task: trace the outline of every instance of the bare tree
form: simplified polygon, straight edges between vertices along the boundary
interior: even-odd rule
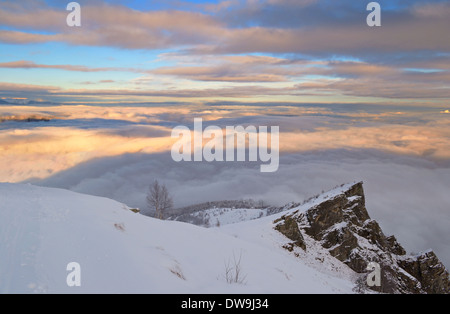
[[[160,219],[164,219],[164,213],[168,210],[173,209],[173,199],[169,194],[168,190],[165,185],[160,185],[156,179],[150,187],[147,196],[147,202],[150,209],[155,210],[156,218]]]

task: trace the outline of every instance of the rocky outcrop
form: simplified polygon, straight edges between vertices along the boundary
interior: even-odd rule
[[[275,228],[291,240],[288,247],[298,246],[307,251],[307,249],[302,232],[320,243],[331,255],[344,263],[357,273],[366,273],[368,264],[376,261],[381,267],[381,287],[374,287],[376,291],[386,293],[450,293],[449,280],[449,273],[434,253],[430,251],[417,256],[407,256],[405,250],[398,242],[394,236],[385,236],[377,221],[371,219],[365,205],[365,197],[362,182],[340,187],[321,196],[322,200],[318,198],[313,206],[305,210],[305,206],[286,215],[275,221]]]
[[[449,282],[448,278],[449,274],[445,267],[433,251],[427,251],[416,256],[412,256],[399,260],[399,264],[403,269],[416,278],[421,284],[421,288],[426,292],[432,294],[448,294],[450,290]]]
[[[306,251],[306,245],[302,234],[295,219],[288,217],[283,217],[278,221],[283,221],[283,223],[275,225],[277,226],[274,228],[284,235],[289,239],[293,241],[285,246],[288,250],[292,251],[294,246],[299,247]]]

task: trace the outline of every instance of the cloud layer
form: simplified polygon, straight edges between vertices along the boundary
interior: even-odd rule
[[[447,191],[450,177],[450,151],[449,114],[413,107],[400,113],[395,107],[363,106],[302,105],[274,104],[269,106],[261,104],[248,105],[232,103],[200,105],[138,107],[64,106],[1,106],[0,114],[5,121],[0,124],[0,161],[5,166],[0,172],[0,181],[25,181],[113,198],[129,205],[145,209],[145,196],[148,185],[155,179],[165,182],[173,193],[176,207],[214,200],[250,198],[261,199],[276,205],[301,200],[345,182],[364,180],[366,188],[368,207],[373,217],[379,221],[386,232],[395,234],[408,250],[416,251],[432,247],[450,266],[450,259],[448,243],[450,218],[448,210],[450,202]],[[175,163],[170,156],[170,148],[174,140],[170,138],[171,129],[180,124],[191,128],[194,117],[204,117],[204,126],[251,125],[280,125],[281,164],[277,173],[261,174],[258,163],[198,162]],[[50,122],[22,122],[28,117],[47,117]]]
[[[67,11],[50,7],[40,2],[41,6],[36,11],[37,1],[34,6],[24,6],[7,0],[0,8],[0,20],[2,24],[16,28],[16,31],[1,30],[0,37],[2,41],[14,43],[61,41],[78,45],[106,45],[130,49],[149,49],[201,45],[198,51],[213,51],[221,53],[238,53],[261,52],[305,53],[322,52],[332,53],[367,52],[380,52],[417,50],[426,47],[432,50],[449,51],[449,35],[446,31],[449,27],[447,16],[444,12],[449,11],[449,5],[441,2],[430,2],[425,4],[413,3],[408,8],[388,11],[383,20],[386,27],[375,30],[366,27],[365,22],[368,12],[363,4],[355,5],[353,1],[341,1],[337,4],[326,1],[259,1],[227,2],[214,12],[186,10],[167,10],[139,11],[123,6],[99,2],[82,6],[83,26],[80,30],[67,28],[66,21]],[[49,34],[26,32],[29,27],[53,33]]]
[[[450,252],[448,244],[450,216],[448,210],[450,199],[446,190],[449,184],[450,172],[449,165],[442,167],[415,157],[403,157],[372,151],[329,150],[314,153],[294,154],[282,157],[279,171],[269,175],[260,174],[258,165],[225,163],[190,163],[178,164],[172,161],[169,154],[149,155],[128,155],[89,162],[38,183],[43,185],[67,188],[75,191],[114,198],[129,205],[146,209],[145,198],[149,184],[155,179],[165,182],[174,196],[176,207],[215,200],[251,198],[264,200],[268,203],[280,205],[293,201],[300,201],[342,183],[363,180],[367,195],[367,205],[372,217],[380,222],[383,229],[389,234],[395,234],[408,250],[417,252],[424,249],[433,248],[446,264],[450,265]]]
[[[131,60],[122,60],[121,66],[99,66],[76,64],[70,62],[50,63],[37,60],[8,58],[0,63],[0,71],[47,71],[59,78],[62,71],[67,79],[74,72],[84,73],[86,77],[76,85],[72,80],[63,85],[57,80],[43,86],[37,81],[31,82],[24,79],[0,83],[0,95],[7,97],[26,97],[62,101],[79,101],[107,98],[116,100],[160,98],[166,101],[187,98],[218,100],[232,99],[245,100],[332,101],[344,102],[348,100],[373,102],[387,99],[406,102],[421,100],[442,104],[450,99],[449,87],[450,23],[445,12],[450,11],[450,4],[440,1],[382,2],[382,27],[372,28],[366,25],[367,10],[364,3],[347,0],[336,2],[324,0],[310,1],[222,1],[218,3],[195,4],[188,2],[155,3],[148,9],[138,9],[119,4],[95,1],[82,5],[82,28],[73,28],[66,26],[66,9],[44,1],[30,0],[26,4],[4,0],[0,5],[0,43],[26,46],[37,44],[55,43],[95,51],[98,47],[126,51],[157,51],[157,56],[152,65],[146,63],[137,66]],[[110,85],[105,87],[104,81],[109,81]]]
[[[385,111],[377,113],[347,111],[338,113],[323,107],[307,107],[284,104],[283,106],[268,107],[262,106],[208,106],[200,105],[165,107],[161,106],[145,107],[54,106],[50,107],[14,106],[0,108],[0,157],[1,163],[10,165],[0,170],[0,180],[16,182],[32,178],[45,178],[50,175],[70,168],[93,159],[132,153],[148,153],[169,152],[177,139],[170,138],[172,129],[179,125],[184,125],[193,130],[194,118],[203,117],[204,126],[215,125],[224,128],[237,125],[280,126],[280,149],[282,154],[301,152],[342,149],[358,150],[363,149],[371,149],[403,155],[424,157],[436,160],[450,160],[450,141],[449,116],[436,111],[402,112],[393,112]],[[39,168],[35,163],[39,159]]]

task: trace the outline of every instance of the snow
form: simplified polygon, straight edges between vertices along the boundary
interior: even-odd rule
[[[332,200],[344,194],[358,182],[351,182],[353,183],[344,184],[337,187],[329,191],[320,194],[307,200],[302,204],[287,211],[283,214],[292,213],[296,211],[304,212],[311,208],[319,205],[328,200]],[[352,201],[359,199],[359,196],[355,196],[353,197],[347,197]]]
[[[350,203],[358,200],[362,197],[359,196],[352,196],[347,198]]]
[[[259,209],[237,208],[214,208],[194,213],[193,216],[201,216],[202,218],[206,218],[206,225],[211,226],[216,226],[219,221],[220,225],[232,224],[249,220],[252,220],[267,216],[267,209]]]
[[[329,250],[322,247],[320,243],[301,231],[303,237],[306,245],[306,251],[295,246],[293,253],[282,252],[291,255],[297,255],[296,261],[318,271],[322,274],[329,276],[340,278],[347,281],[351,281],[355,279],[355,273],[349,267],[330,255]],[[222,231],[235,237],[252,243],[256,245],[263,245],[268,249],[279,248],[282,243],[293,242],[288,240],[281,234],[273,229],[273,220],[277,219],[286,214],[286,212],[283,212],[256,220],[248,221],[237,224],[231,224],[220,228]]]
[[[79,194],[65,190],[44,188],[27,185],[1,183],[0,191],[0,293],[191,293],[195,294],[214,293],[353,293],[352,272],[343,264],[323,253],[326,262],[315,260],[320,248],[313,249],[314,244],[310,241],[311,254],[297,252],[298,257],[281,247],[288,240],[273,229],[273,220],[282,214],[210,229],[173,221],[161,221],[131,212],[125,205],[109,199]],[[234,256],[241,256],[245,284],[228,284],[224,277],[224,265]],[[66,279],[70,272],[65,269],[70,262],[79,263],[81,268],[81,287],[68,287]]]

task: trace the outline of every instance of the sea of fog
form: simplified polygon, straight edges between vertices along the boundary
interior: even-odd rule
[[[174,198],[175,206],[179,207],[207,201],[252,198],[276,205],[299,201],[346,182],[363,181],[369,213],[378,221],[386,233],[395,235],[408,251],[416,252],[432,248],[449,268],[450,264],[450,193],[450,117],[445,108],[344,104],[314,104],[260,103],[250,104],[226,103],[186,104],[182,103],[63,105],[30,103],[26,105],[0,104],[0,163],[7,166],[0,169],[0,182],[30,182],[38,185],[63,188],[83,193],[108,197],[146,211],[145,197],[149,185],[156,179],[166,184]],[[275,173],[260,173],[259,162],[175,162],[169,153],[175,140],[170,136],[173,128],[180,125],[192,128],[194,118],[202,118],[205,126],[280,126],[280,167]]]

